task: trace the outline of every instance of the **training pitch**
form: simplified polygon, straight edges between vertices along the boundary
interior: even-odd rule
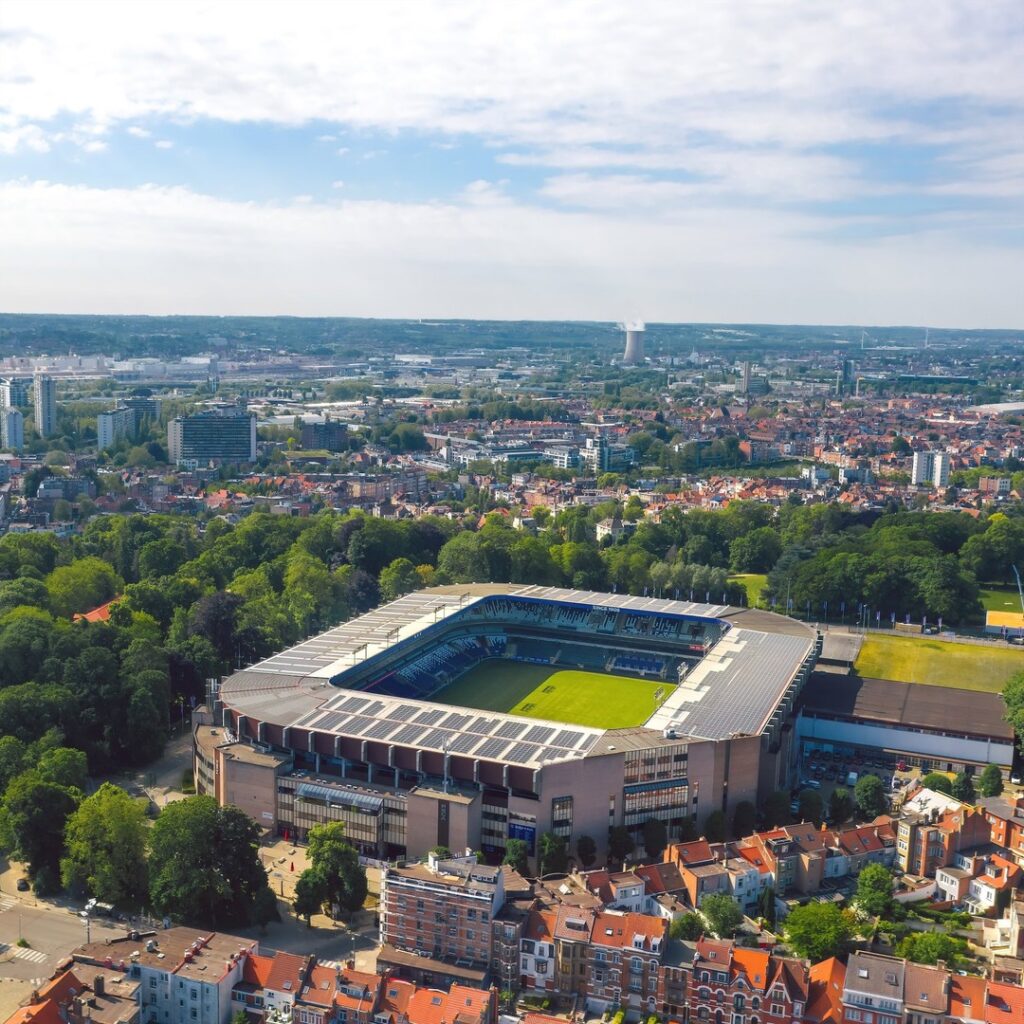
[[[929,638],[893,635],[868,635],[853,668],[862,677],[877,678],[988,692],[1001,692],[1008,677],[1024,666],[1024,655],[1019,648],[1012,648],[948,642]]]
[[[526,717],[604,729],[623,728],[642,725],[675,688],[675,684],[658,680],[647,680],[587,671],[556,669],[551,667],[493,659],[478,665],[430,698],[435,702],[483,710],[509,713]],[[661,694],[656,703],[655,696],[659,690]]]

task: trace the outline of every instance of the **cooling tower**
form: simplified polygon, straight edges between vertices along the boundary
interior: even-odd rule
[[[644,352],[644,335],[645,327],[643,322],[630,322],[622,325],[626,336],[625,350],[623,360],[623,365],[634,365],[643,364],[645,359]]]

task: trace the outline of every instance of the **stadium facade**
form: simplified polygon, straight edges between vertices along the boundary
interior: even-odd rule
[[[407,595],[210,685],[207,704],[195,717],[196,788],[247,811],[265,828],[301,841],[312,824],[339,819],[367,857],[419,857],[436,846],[479,849],[498,859],[510,839],[523,839],[534,853],[538,838],[549,830],[570,840],[589,834],[603,857],[610,827],[625,826],[641,849],[644,823],[653,816],[665,820],[670,836],[690,816],[702,824],[709,814],[788,786],[795,761],[794,705],[820,654],[821,636],[804,624],[767,612],[680,601],[522,585],[468,585],[435,588]],[[608,675],[656,681],[654,710],[641,727],[601,728],[476,708],[444,701],[445,687],[473,671],[481,681],[481,707],[495,707],[493,689],[483,701],[488,666],[499,660],[595,674],[608,687]]]

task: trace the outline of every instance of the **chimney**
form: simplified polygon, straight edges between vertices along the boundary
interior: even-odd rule
[[[98,997],[104,996],[105,992],[105,979],[103,975],[96,975],[93,980],[93,992]]]

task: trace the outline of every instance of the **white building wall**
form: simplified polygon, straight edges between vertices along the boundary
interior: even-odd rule
[[[913,755],[954,762],[966,762],[984,765],[994,763],[1009,769],[1013,759],[1013,746],[1011,742],[992,739],[983,740],[887,727],[864,722],[851,722],[810,717],[802,714],[797,719],[797,734],[800,740],[807,739],[836,742],[843,744],[892,750]]]

